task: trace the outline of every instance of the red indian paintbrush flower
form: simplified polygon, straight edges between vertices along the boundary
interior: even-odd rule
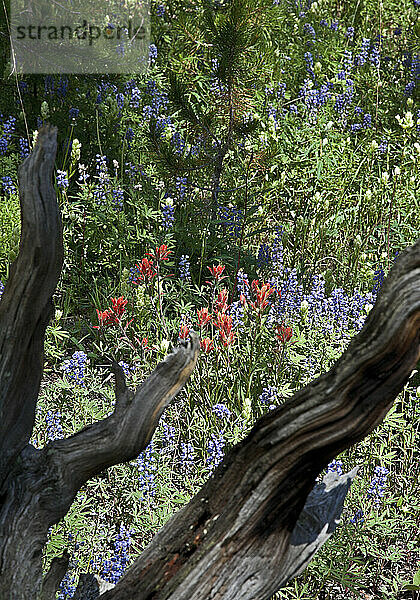
[[[147,335],[146,337],[144,337],[140,340],[139,338],[135,338],[138,344],[144,352],[145,351],[149,351],[156,350],[155,346],[150,346],[149,343]]]
[[[293,330],[291,327],[287,327],[283,324],[279,325],[277,325],[277,333],[276,335],[279,341],[283,344],[284,344],[290,341],[293,335]]]
[[[156,275],[156,271],[152,260],[150,260],[147,258],[143,258],[136,266],[137,273],[133,279],[133,283],[138,284],[139,282],[150,281]]]
[[[129,301],[121,297],[117,298],[111,298],[112,305],[113,305],[112,310],[116,316],[121,316],[125,310],[125,307]]]
[[[214,348],[213,341],[209,338],[205,338],[200,341],[200,349],[206,353],[207,354],[211,352]]]
[[[259,280],[253,280],[251,286],[251,287],[254,292],[256,297],[256,301],[250,303],[253,308],[258,311],[262,313],[266,309],[269,304],[268,299],[276,290],[267,283],[263,283],[259,286]]]
[[[206,307],[199,310],[197,310],[198,319],[198,323],[200,327],[204,327],[206,324],[210,322],[211,318],[208,312],[208,308]]]
[[[207,267],[212,275],[216,281],[220,281],[227,277],[228,276],[221,276],[225,269],[225,265],[214,265],[211,267]],[[206,281],[206,283],[210,283],[212,282]]]
[[[188,337],[189,333],[189,329],[187,325],[183,324],[180,328],[179,338],[181,339],[185,339]]]
[[[235,336],[234,332],[227,333],[223,330],[220,330],[220,338],[224,346],[228,346],[234,342]]]
[[[104,326],[109,326],[119,324],[120,320],[119,317],[124,313],[126,304],[129,302],[122,297],[116,298],[111,298],[112,304],[112,308],[109,308],[104,311],[100,311],[96,309],[99,325],[93,327],[97,329]]]
[[[104,311],[100,311],[96,309],[99,325],[97,326],[92,326],[97,329],[98,329],[103,326],[110,326],[118,323],[119,322],[118,317],[114,314],[112,310],[108,309]]]
[[[160,247],[156,247],[155,250],[150,253],[145,254],[154,258],[158,261],[169,260],[169,255],[173,252],[169,250],[166,244],[162,244]]]
[[[217,318],[214,325],[219,331],[220,338],[224,346],[230,345],[234,340],[235,335],[232,330],[233,324],[233,318],[225,313],[217,312]]]
[[[216,299],[215,305],[215,309],[217,313],[222,312],[222,313],[226,312],[229,306],[227,301],[228,299],[228,290],[224,288],[218,294],[217,301]]]

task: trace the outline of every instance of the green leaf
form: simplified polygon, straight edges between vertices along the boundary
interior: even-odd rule
[[[420,585],[406,584],[402,589],[405,591],[416,591],[420,590]]]

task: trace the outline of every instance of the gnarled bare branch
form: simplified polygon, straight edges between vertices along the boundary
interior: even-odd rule
[[[61,557],[53,558],[48,572],[44,578],[42,584],[42,588],[40,598],[40,600],[55,600],[57,591],[62,580],[65,575],[69,565],[70,557],[66,550]]]
[[[12,266],[0,303],[0,490],[10,467],[29,440],[34,424],[35,410],[43,368],[44,344],[44,334],[52,313],[52,298],[61,272],[63,257],[62,230],[60,212],[56,202],[52,179],[56,149],[56,129],[46,126],[39,131],[35,151],[24,161],[19,170],[19,188],[22,219],[19,255]]]
[[[159,364],[150,376],[134,394],[124,396],[124,401],[117,403],[111,416],[86,428],[67,439],[50,442],[44,449],[37,451],[28,445],[20,452],[20,469],[15,469],[5,502],[0,508],[0,539],[9,540],[0,549],[0,598],[6,597],[5,590],[17,590],[16,595],[10,594],[10,600],[32,600],[41,581],[41,551],[47,540],[48,528],[65,516],[83,482],[108,467],[134,458],[145,449],[157,425],[163,411],[185,383],[195,365],[199,349],[198,337],[191,335],[192,339],[177,348]]]
[[[184,342],[162,361],[140,387],[134,393],[123,387],[120,372],[116,376],[116,386],[117,402],[113,414],[107,418],[84,429],[67,439],[54,441],[47,447],[48,460],[59,470],[64,488],[68,494],[75,495],[85,481],[109,467],[135,458],[148,444],[157,426],[162,413],[186,382],[195,366],[199,351],[199,338],[193,333],[190,342]]]

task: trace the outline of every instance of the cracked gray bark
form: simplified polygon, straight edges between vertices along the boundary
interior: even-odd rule
[[[284,404],[259,420],[246,438],[229,452],[214,474],[187,506],[178,511],[157,535],[116,586],[102,593],[103,585],[86,575],[78,591],[79,598],[100,596],[105,600],[205,600],[265,600],[302,570],[336,526],[354,471],[341,478],[329,476],[315,486],[316,475],[340,452],[367,436],[382,420],[406,382],[419,357],[420,325],[420,241],[399,256],[361,332],[352,339],[348,349],[330,370],[294,395]],[[36,148],[20,169],[20,187],[22,210],[22,240],[19,254],[0,302],[0,425],[1,429],[0,496],[0,599],[22,600],[48,597],[62,567],[58,562],[45,579],[42,593],[41,551],[46,541],[48,528],[66,514],[80,486],[108,466],[134,459],[148,444],[163,410],[187,381],[199,354],[197,337],[168,356],[135,393],[126,388],[122,371],[115,365],[117,403],[113,415],[63,440],[55,440],[39,451],[29,445],[41,375],[44,332],[53,307],[51,300],[62,266],[62,239],[60,219],[51,180],[55,151],[55,130],[47,127],[40,131]]]

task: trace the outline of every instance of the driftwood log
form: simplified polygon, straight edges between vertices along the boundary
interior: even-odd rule
[[[114,588],[89,575],[82,576],[76,597],[82,600],[99,596],[105,600],[260,600],[268,598],[304,569],[316,551],[334,531],[342,510],[344,499],[357,469],[344,476],[329,474],[315,486],[317,476],[337,454],[367,436],[383,419],[406,382],[419,357],[420,345],[420,240],[397,259],[364,326],[332,369],[295,394],[291,399],[259,420],[245,440],[229,451],[213,475],[187,506],[176,512]],[[40,130],[36,147],[20,168],[19,181],[22,217],[20,252],[12,268],[0,304],[0,600],[52,600],[68,564],[68,555],[55,560],[43,580],[41,558],[49,527],[64,517],[82,484],[108,467],[135,458],[147,445],[166,406],[183,386],[193,370],[199,350],[196,336],[169,355],[135,393],[127,389],[122,371],[115,366],[116,407],[112,415],[66,439],[53,441],[40,451],[29,444],[43,367],[44,332],[52,313],[52,297],[61,272],[63,257],[61,220],[52,183],[57,131],[48,125]]]

